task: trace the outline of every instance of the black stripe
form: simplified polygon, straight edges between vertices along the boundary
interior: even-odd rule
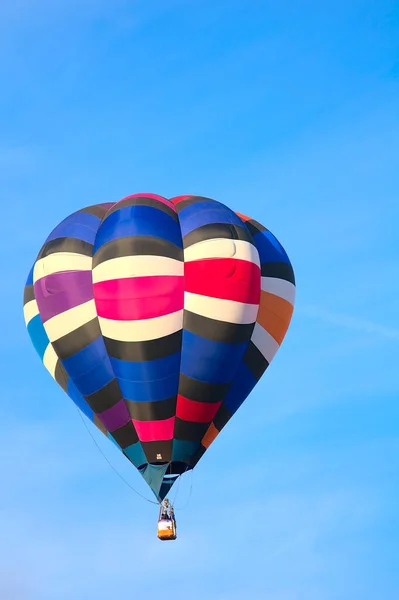
[[[56,365],[54,378],[66,393],[67,393],[67,389],[69,376],[68,375],[60,360],[58,360]]]
[[[265,277],[270,277],[279,278],[290,282],[295,285],[295,277],[293,269],[290,263],[282,262],[266,262],[261,265],[261,275]]]
[[[141,197],[127,198],[117,203],[114,207],[109,210],[107,214],[107,218],[112,214],[117,211],[128,207],[143,206],[155,208],[165,213],[172,218],[174,221],[179,222],[177,214],[173,209],[173,208],[155,199],[143,196]],[[134,220],[134,211],[131,216]]]
[[[122,395],[120,390],[119,385],[115,378],[101,389],[94,393],[84,397],[92,410],[96,413],[101,413],[116,405],[122,398]]]
[[[250,340],[255,324],[234,324],[216,320],[193,313],[185,309],[183,325],[184,329],[194,334],[213,341],[235,344],[239,344],[247,342]]]
[[[189,463],[180,461],[174,461],[170,463],[166,473],[168,475],[177,475],[175,476],[181,475],[192,469],[191,465]]]
[[[172,456],[172,444],[173,440],[160,441],[150,442],[141,442],[142,447],[145,454],[147,458],[148,463],[152,463],[161,464],[167,462],[171,462]],[[162,458],[157,458],[159,454]]]
[[[74,355],[93,342],[101,336],[101,332],[97,317],[95,318],[72,332],[64,336],[52,343],[55,350],[60,359],[64,360]]]
[[[90,214],[96,216],[102,220],[112,205],[112,203],[109,203],[108,206],[101,206],[100,204],[87,207],[77,212],[81,212]]]
[[[252,219],[250,220],[245,222],[246,225],[252,235],[254,236],[257,234],[267,230],[267,228],[256,221]]]
[[[186,421],[176,417],[175,422],[174,435],[175,439],[180,440],[195,442],[200,442],[204,436],[209,427],[210,423],[202,423]]]
[[[199,202],[215,202],[216,204],[220,204],[220,202],[210,198],[199,196],[190,196],[186,199],[181,201],[175,205],[177,212],[179,213],[183,210],[189,206],[190,206]]]
[[[203,446],[201,445],[199,449],[196,453],[195,455],[190,462],[190,463],[194,469],[195,466],[199,461],[205,453],[207,449]]]
[[[179,394],[191,400],[202,402],[213,403],[220,402],[224,397],[230,387],[230,383],[224,384],[213,384],[193,379],[181,373],[179,384]]]
[[[121,360],[132,362],[144,362],[163,358],[180,351],[182,342],[182,330],[158,339],[141,342],[124,342],[113,340],[109,338],[104,338],[105,345],[109,356]]]
[[[251,341],[244,356],[244,361],[256,379],[259,380],[269,365],[268,361],[264,357],[257,347]]]
[[[160,401],[147,402],[125,401],[132,419],[140,421],[155,421],[169,419],[175,415],[177,398],[176,396]]]
[[[233,224],[217,223],[209,224],[197,228],[183,237],[183,245],[184,249],[196,243],[211,239],[216,239],[221,238],[226,239],[247,241],[256,247],[254,240],[246,227]]]
[[[160,238],[145,236],[129,236],[110,241],[99,248],[94,257],[93,262],[93,268],[103,262],[115,258],[130,256],[144,255],[161,256],[183,261],[183,249],[168,241]]]
[[[213,421],[214,424],[217,430],[220,432],[230,419],[232,415],[230,413],[224,404],[222,403]]]
[[[138,436],[136,431],[131,421],[128,422],[128,423],[120,428],[113,431],[111,435],[122,449],[124,449],[138,442]]]
[[[92,257],[94,246],[82,240],[70,237],[63,237],[61,238],[57,238],[46,243],[39,252],[37,259],[38,260],[52,254],[60,252],[66,252],[79,254]]]
[[[26,285],[24,289],[24,296],[23,301],[24,305],[33,300],[35,300],[34,287],[33,285]]]

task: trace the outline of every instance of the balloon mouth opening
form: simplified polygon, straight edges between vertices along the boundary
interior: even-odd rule
[[[156,461],[158,462],[145,463],[139,466],[137,470],[142,471],[149,465],[161,467],[159,466],[169,465],[165,473],[165,476],[182,475],[188,471],[193,469],[194,467],[187,463],[179,461],[166,462]]]

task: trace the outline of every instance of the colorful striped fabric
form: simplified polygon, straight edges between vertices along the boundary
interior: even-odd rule
[[[269,365],[284,338],[292,316],[295,294],[294,272],[286,253],[274,236],[262,225],[214,200],[193,196],[182,196],[170,200],[151,194],[136,194],[118,202],[88,207],[69,216],[50,234],[41,250],[29,275],[24,293],[24,313],[29,335],[46,368],[79,408],[126,456],[139,470],[159,500],[163,499],[178,476],[195,466],[206,450],[249,394]]]

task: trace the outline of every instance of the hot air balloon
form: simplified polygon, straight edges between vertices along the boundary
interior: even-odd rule
[[[177,478],[194,467],[253,389],[271,362],[283,340],[291,320],[295,295],[294,271],[286,252],[270,231],[253,219],[236,212],[216,200],[197,196],[180,196],[170,200],[153,194],[134,194],[118,202],[93,205],[71,214],[54,229],[44,243],[29,274],[24,293],[24,317],[32,343],[48,371],[89,420],[122,451],[144,478],[161,504]]]

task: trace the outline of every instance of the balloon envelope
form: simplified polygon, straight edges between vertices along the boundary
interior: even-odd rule
[[[283,340],[291,320],[295,295],[295,280],[292,266],[286,252],[270,231],[249,217],[236,213],[220,202],[198,196],[182,196],[170,200],[151,194],[135,194],[118,202],[91,206],[70,215],[52,231],[39,253],[26,283],[24,298],[25,321],[34,346],[48,371],[80,409],[124,454],[143,476],[159,500],[164,498],[178,476],[193,468],[252,390],[269,365]]]

